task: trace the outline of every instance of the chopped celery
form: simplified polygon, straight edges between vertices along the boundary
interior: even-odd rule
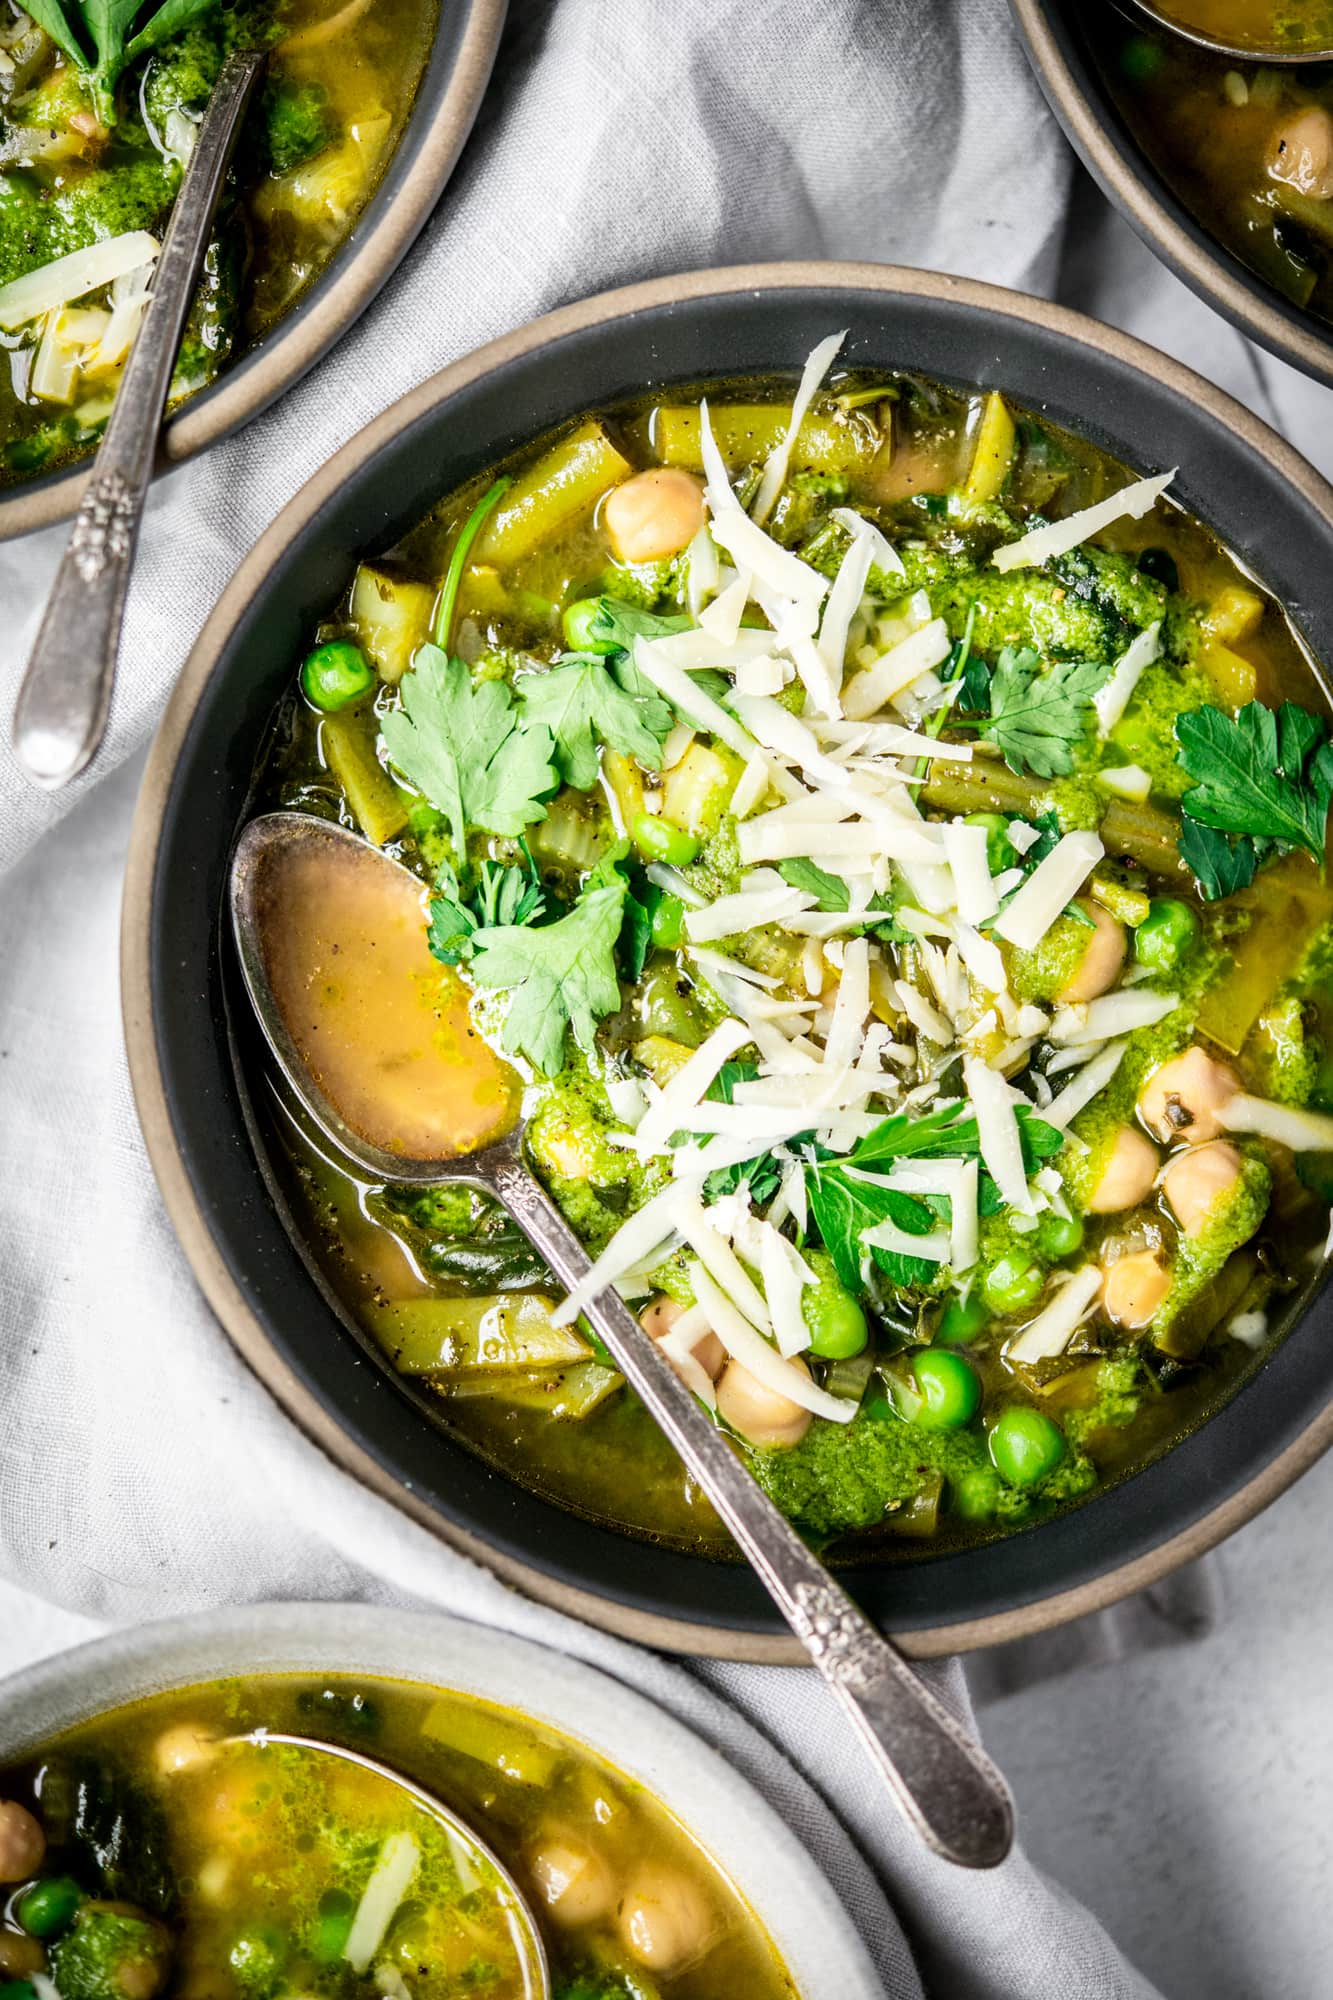
[[[320,725],[320,746],[327,767],[344,792],[350,810],[367,839],[378,846],[396,837],[408,822],[408,807],[376,756],[374,715],[360,709],[325,716]]]
[[[686,833],[701,838],[716,830],[734,791],[740,774],[738,766],[717,750],[697,741],[690,745],[684,756],[666,775],[663,787],[662,817]]]
[[[549,1784],[562,1760],[561,1749],[536,1739],[530,1723],[511,1720],[492,1709],[461,1703],[452,1695],[431,1705],[421,1723],[422,1734],[446,1748],[487,1765],[515,1783],[544,1788]]]
[[[436,1384],[451,1401],[489,1399],[518,1409],[531,1410],[554,1420],[579,1421],[589,1415],[624,1384],[621,1374],[589,1359],[558,1371],[544,1370],[457,1374],[437,1379]]]
[[[479,560],[503,568],[516,564],[587,511],[611,487],[629,476],[634,468],[613,443],[602,424],[589,420],[563,439],[513,482],[489,517],[475,547]]]
[[[844,414],[823,416],[810,413],[804,418],[794,442],[790,463],[792,471],[846,472],[869,462],[881,447],[880,433],[865,420]],[[791,414],[789,405],[779,404],[709,406],[711,428],[723,459],[733,470],[765,457],[784,437]],[[666,464],[702,471],[701,428],[699,407],[662,406],[654,414],[652,434],[654,445]]]

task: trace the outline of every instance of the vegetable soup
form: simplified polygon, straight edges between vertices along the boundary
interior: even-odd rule
[[[1322,871],[1333,766],[1323,686],[1285,612],[1172,500],[1170,475],[1145,481],[1010,401],[904,375],[839,372],[836,339],[816,351],[801,387],[751,380],[649,397],[583,420],[445,499],[399,546],[360,568],[294,668],[260,770],[255,803],[340,821],[400,860],[415,879],[417,941],[409,976],[435,998],[442,1057],[456,1066],[460,1148],[522,1101],[530,1161],[569,1221],[780,1507],[836,1556],[907,1554],[986,1538],[1038,1521],[1146,1462],[1203,1419],[1251,1370],[1321,1254],[1333,1191],[1332,890]],[[672,1452],[510,1220],[479,1193],[366,1182],[263,1073],[258,1097],[295,1227],[348,1312],[458,1440],[563,1506],[677,1546],[721,1551],[720,1528]],[[367,1077],[401,1033],[311,960],[323,1034]],[[468,994],[473,1036],[458,1034],[458,993]]]
[[[522,1716],[477,1700],[405,1683],[273,1677],[203,1686],[145,1700],[67,1734],[0,1776],[0,1878],[7,1898],[0,1926],[0,1991],[13,2000],[57,1990],[63,2000],[280,2000],[285,1995],[437,2000],[462,1994],[530,2000],[541,1977],[516,1947],[522,1895],[540,1923],[555,2000],[791,2000],[795,1993],[756,1917],[690,1836],[650,1794],[581,1746]],[[432,1793],[492,1850],[508,1876],[385,1777],[353,1762],[265,1739],[265,1732],[314,1738],[378,1760]]]
[[[1290,302],[1324,320],[1333,320],[1333,68],[1319,65],[1285,68],[1212,56],[1168,35],[1133,28],[1109,5],[1079,16],[1108,87],[1144,154],[1198,221],[1245,265]],[[1325,13],[1326,41],[1333,45],[1333,7]]]
[[[0,339],[9,365],[0,379],[0,484],[57,468],[96,444],[144,309],[164,229],[212,86],[230,49],[266,45],[273,55],[241,138],[174,373],[174,405],[212,381],[225,364],[271,332],[347,238],[401,137],[435,32],[436,0],[259,0],[172,0],[108,13],[116,32],[86,0],[0,0]]]

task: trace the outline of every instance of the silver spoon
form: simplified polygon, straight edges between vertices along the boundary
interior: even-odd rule
[[[1208,0],[1172,0],[1165,9],[1153,0],[1120,0],[1124,7],[1147,19],[1160,31],[1186,41],[1203,51],[1239,62],[1261,62],[1272,65],[1297,65],[1333,61],[1333,42],[1299,44],[1255,34],[1234,42],[1202,25],[1209,13]]]
[[[245,109],[266,58],[261,52],[241,52],[227,58],[209,101],[175,204],[154,275],[151,300],[128,359],[17,698],[12,739],[19,763],[37,786],[55,790],[70,782],[92,760],[105,732],[127,589],[143,510],[156,461],[161,424],[181,336],[224,178]]]
[[[613,1289],[590,1302],[585,1316],[712,1504],[855,1727],[910,1822],[935,1853],[963,1866],[990,1867],[1003,1861],[1013,1840],[1013,1806],[999,1771],[890,1644],[876,1631],[749,1474],[737,1454]],[[250,821],[237,842],[228,879],[232,922],[243,977],[264,1034],[289,1084],[314,1120],[350,1160],[376,1180],[433,1185],[452,1181],[485,1190],[506,1210],[564,1288],[573,1289],[592,1267],[583,1246],[525,1163],[522,1127],[464,1157],[415,1159],[382,1149],[348,1125],[312,1076],[275,1001],[265,949],[263,913],[266,872],[298,842],[329,843],[367,868],[409,874],[397,862],[340,826],[301,813],[277,812]]]
[[[533,1910],[504,1863],[477,1831],[439,1798],[392,1767],[360,1751],[326,1740],[260,1728],[246,1735],[223,1738],[224,1747],[265,1751],[271,1747],[288,1747],[349,1763],[374,1774],[408,1798],[415,1814],[424,1814],[443,1830],[454,1852],[460,1847],[476,1873],[494,1876],[497,1895],[510,1935],[516,1965],[523,1979],[524,2000],[550,2000],[552,1986],[544,1942]]]

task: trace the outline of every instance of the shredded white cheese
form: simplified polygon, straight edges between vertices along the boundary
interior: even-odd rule
[[[1020,948],[1030,949],[1036,946],[1062,913],[1106,851],[1098,835],[1088,831],[1077,831],[1065,835],[1038,865],[1003,910],[993,926],[995,933]]]
[[[397,1832],[386,1837],[356,1910],[341,1954],[357,1973],[364,1973],[378,1950],[393,1918],[411,1886],[419,1867],[420,1851],[415,1837],[407,1832]]]
[[[1166,474],[1136,481],[1106,499],[1063,520],[1031,530],[1014,542],[997,548],[992,558],[995,567],[1004,572],[1026,566],[1036,566],[1070,551],[1122,518],[1138,519],[1148,513],[1176,476],[1175,469]]]
[[[154,263],[161,249],[158,239],[143,230],[127,232],[64,255],[0,287],[0,328],[10,332],[126,275]]]
[[[752,508],[752,519],[760,523],[766,520],[786,481],[790,459],[803,421],[824,378],[840,350],[847,333],[843,331],[827,337],[817,345],[806,360],[783,438],[770,452]]]
[[[1028,1214],[1034,1205],[1027,1184],[1013,1091],[1005,1078],[979,1057],[964,1057],[963,1068],[964,1087],[977,1119],[982,1158],[1006,1206]]]
[[[1098,1299],[1102,1288],[1102,1273],[1096,1265],[1088,1265],[1069,1276],[1040,1314],[1005,1347],[1005,1356],[1008,1361],[1030,1364],[1062,1354],[1079,1325]]]
[[[952,644],[943,618],[936,618],[901,640],[878,658],[871,666],[856,675],[846,687],[842,699],[844,713],[850,718],[861,719],[875,715],[891,700],[948,658]]]
[[[1266,1138],[1293,1151],[1333,1151],[1333,1117],[1254,1097],[1241,1091],[1233,1095],[1218,1114],[1227,1129]]]
[[[1114,1075],[1128,1047],[1128,1042],[1119,1041],[1109,1045],[1099,1054],[1086,1063],[1077,1076],[1044,1109],[1042,1115],[1046,1122],[1060,1129],[1066,1128],[1077,1114],[1097,1096]]]
[[[1161,653],[1161,621],[1157,621],[1138,634],[1122,656],[1109,680],[1093,696],[1093,705],[1098,721],[1099,736],[1104,740],[1123,717],[1143,672],[1159,658]]]
[[[718,1287],[701,1264],[691,1262],[689,1271],[698,1301],[708,1313],[712,1327],[727,1352],[767,1388],[817,1415],[842,1424],[851,1421],[857,1406],[849,1399],[835,1398],[814,1384],[793,1362],[783,1357],[754,1327]]]

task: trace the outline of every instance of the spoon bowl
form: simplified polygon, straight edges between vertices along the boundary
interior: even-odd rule
[[[379,1180],[479,1187],[504,1208],[567,1292],[579,1291],[583,1314],[713,1505],[844,1710],[899,1804],[928,1847],[962,1866],[991,1867],[1005,1859],[1013,1837],[1013,1806],[998,1770],[889,1643],[877,1632],[763,1491],[616,1291],[593,1292],[588,1253],[525,1162],[517,1080],[488,1054],[467,1021],[464,988],[459,1021],[450,998],[434,1000],[449,975],[428,956],[422,883],[399,863],[338,824],[296,813],[273,813],[249,822],[236,845],[229,872],[231,920],[244,983],[270,1049],[298,1100],[351,1161]],[[375,1100],[377,1082],[392,1096],[389,1110]],[[350,1065],[347,1037],[360,1037]],[[416,997],[399,1005],[400,986]],[[461,1086],[470,1072],[471,1102]]]
[[[508,1961],[497,1964],[502,1989],[524,2000],[550,2000],[552,1989],[547,1955],[535,1915],[513,1877],[493,1849],[471,1825],[436,1796],[389,1765],[348,1746],[306,1735],[263,1730],[224,1739],[221,1748],[265,1759],[273,1752],[289,1778],[292,1766],[332,1760],[370,1774],[408,1803],[414,1821],[423,1820],[445,1837],[460,1898],[483,1898],[493,1906],[510,1938]],[[356,1971],[362,1971],[355,1919],[344,1954]],[[394,1910],[390,1909],[378,1937],[368,1938],[367,1964],[374,1957]],[[408,1893],[408,1881],[399,1900]]]
[[[1333,7],[1322,0],[1311,10],[1314,17],[1308,28],[1303,25],[1293,34],[1282,31],[1283,0],[1159,0],[1120,0],[1127,10],[1146,18],[1157,30],[1184,40],[1209,53],[1240,62],[1260,61],[1274,65],[1313,64],[1333,60]]]

